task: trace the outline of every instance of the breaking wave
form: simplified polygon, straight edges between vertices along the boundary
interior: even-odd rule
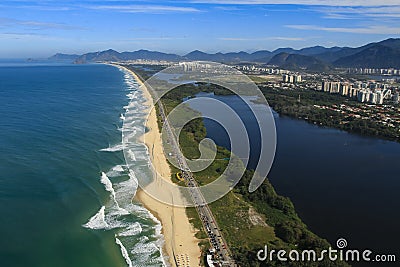
[[[105,191],[108,192],[110,197],[95,215],[93,215],[83,227],[95,230],[103,230],[112,231],[115,236],[115,243],[120,247],[121,253],[126,262],[127,266],[166,266],[162,252],[162,248],[164,241],[161,231],[161,223],[147,210],[142,206],[133,201],[138,185],[135,173],[124,164],[118,164],[108,170],[103,171],[100,177],[100,181],[104,186]],[[125,82],[129,104],[123,107],[125,111],[120,117],[124,124],[120,129],[124,143],[129,143],[128,156],[133,160],[133,164],[137,164],[141,169],[144,166],[148,168],[149,160],[149,156],[147,148],[137,140],[144,132],[144,119],[146,106],[145,108],[143,104],[145,100],[141,91],[138,90],[139,85],[129,73],[122,68],[119,69],[124,73]],[[125,149],[124,145],[121,143],[99,150],[103,152],[119,152]]]
[[[112,183],[109,179],[107,175],[103,172],[102,172],[101,176],[101,180],[100,180],[102,184],[104,184],[106,190],[111,193],[111,195],[113,199],[116,203],[118,206],[118,203],[116,201],[116,195],[114,190],[113,187]]]
[[[108,223],[105,220],[105,206],[102,206],[98,212],[93,216],[91,217],[87,223],[83,225],[85,227],[91,229],[105,229],[109,227]]]
[[[114,177],[118,177],[122,175],[125,171],[124,167],[126,167],[126,165],[117,165],[115,166],[106,173],[107,176],[112,178]]]
[[[131,258],[130,260],[128,252],[127,250],[120,240],[117,238],[115,238],[116,242],[116,244],[120,246],[122,254],[128,266],[130,267],[134,266],[132,264]]]
[[[118,145],[111,146],[107,148],[100,149],[100,151],[107,152],[115,152],[122,151],[124,148],[123,144],[116,144]]]

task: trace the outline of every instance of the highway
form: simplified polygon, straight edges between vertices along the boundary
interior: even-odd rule
[[[195,180],[181,151],[175,135],[168,120],[162,103],[159,100],[158,105],[160,114],[172,148],[177,161],[182,171],[183,177],[187,186],[190,187],[190,194],[204,228],[209,238],[211,246],[215,251],[215,254],[218,258],[221,266],[237,266],[231,257],[231,253],[226,242],[208,205]]]

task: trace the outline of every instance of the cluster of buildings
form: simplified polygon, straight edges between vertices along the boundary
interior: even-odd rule
[[[358,102],[366,102],[374,104],[383,104],[384,99],[391,99],[393,95],[387,84],[376,83],[374,82],[367,83],[357,82],[353,84],[345,83],[341,82],[323,81],[321,87],[317,87],[317,90],[341,95],[346,96],[353,98],[357,98]],[[398,98],[398,92],[397,94],[397,100]]]
[[[384,99],[389,95],[391,96],[391,94],[390,90],[386,89],[385,91],[380,90],[374,91],[376,92],[369,90],[362,90],[357,93],[357,98],[359,102],[368,102],[374,104],[383,104]]]
[[[203,70],[216,68],[215,66],[207,63],[201,62],[179,62],[179,67],[181,67],[184,72],[188,72],[199,71]]]
[[[254,74],[258,74],[275,75],[287,74],[290,72],[287,70],[276,68],[259,67],[254,65],[239,65],[234,67],[244,72],[250,72]]]
[[[285,83],[298,83],[302,82],[302,76],[300,75],[296,75],[298,74],[294,75],[284,74],[282,77],[282,81]]]
[[[383,75],[387,75],[400,76],[400,69],[396,69],[392,68],[386,69],[368,68],[350,68],[346,71],[351,74],[356,74]]]

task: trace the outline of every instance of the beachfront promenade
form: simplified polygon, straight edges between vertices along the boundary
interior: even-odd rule
[[[204,228],[209,238],[210,243],[215,252],[214,255],[219,259],[218,263],[223,266],[236,266],[233,260],[227,243],[223,237],[219,227],[203,195],[199,189],[197,183],[193,177],[192,173],[191,173],[185,158],[181,151],[176,137],[173,132],[165,112],[161,99],[157,104],[158,104],[160,115],[170,143],[179,166],[182,171],[185,182],[188,187],[190,187],[190,194]]]

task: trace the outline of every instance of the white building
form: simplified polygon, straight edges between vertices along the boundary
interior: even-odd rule
[[[399,103],[399,94],[400,93],[396,92],[393,97],[394,102],[397,104]]]
[[[285,74],[283,75],[282,76],[282,81],[285,83],[298,83],[302,82],[302,76],[300,75],[291,75]]]
[[[368,95],[367,92],[364,90],[360,91],[357,94],[357,98],[359,102],[367,102],[368,98],[369,93]]]

